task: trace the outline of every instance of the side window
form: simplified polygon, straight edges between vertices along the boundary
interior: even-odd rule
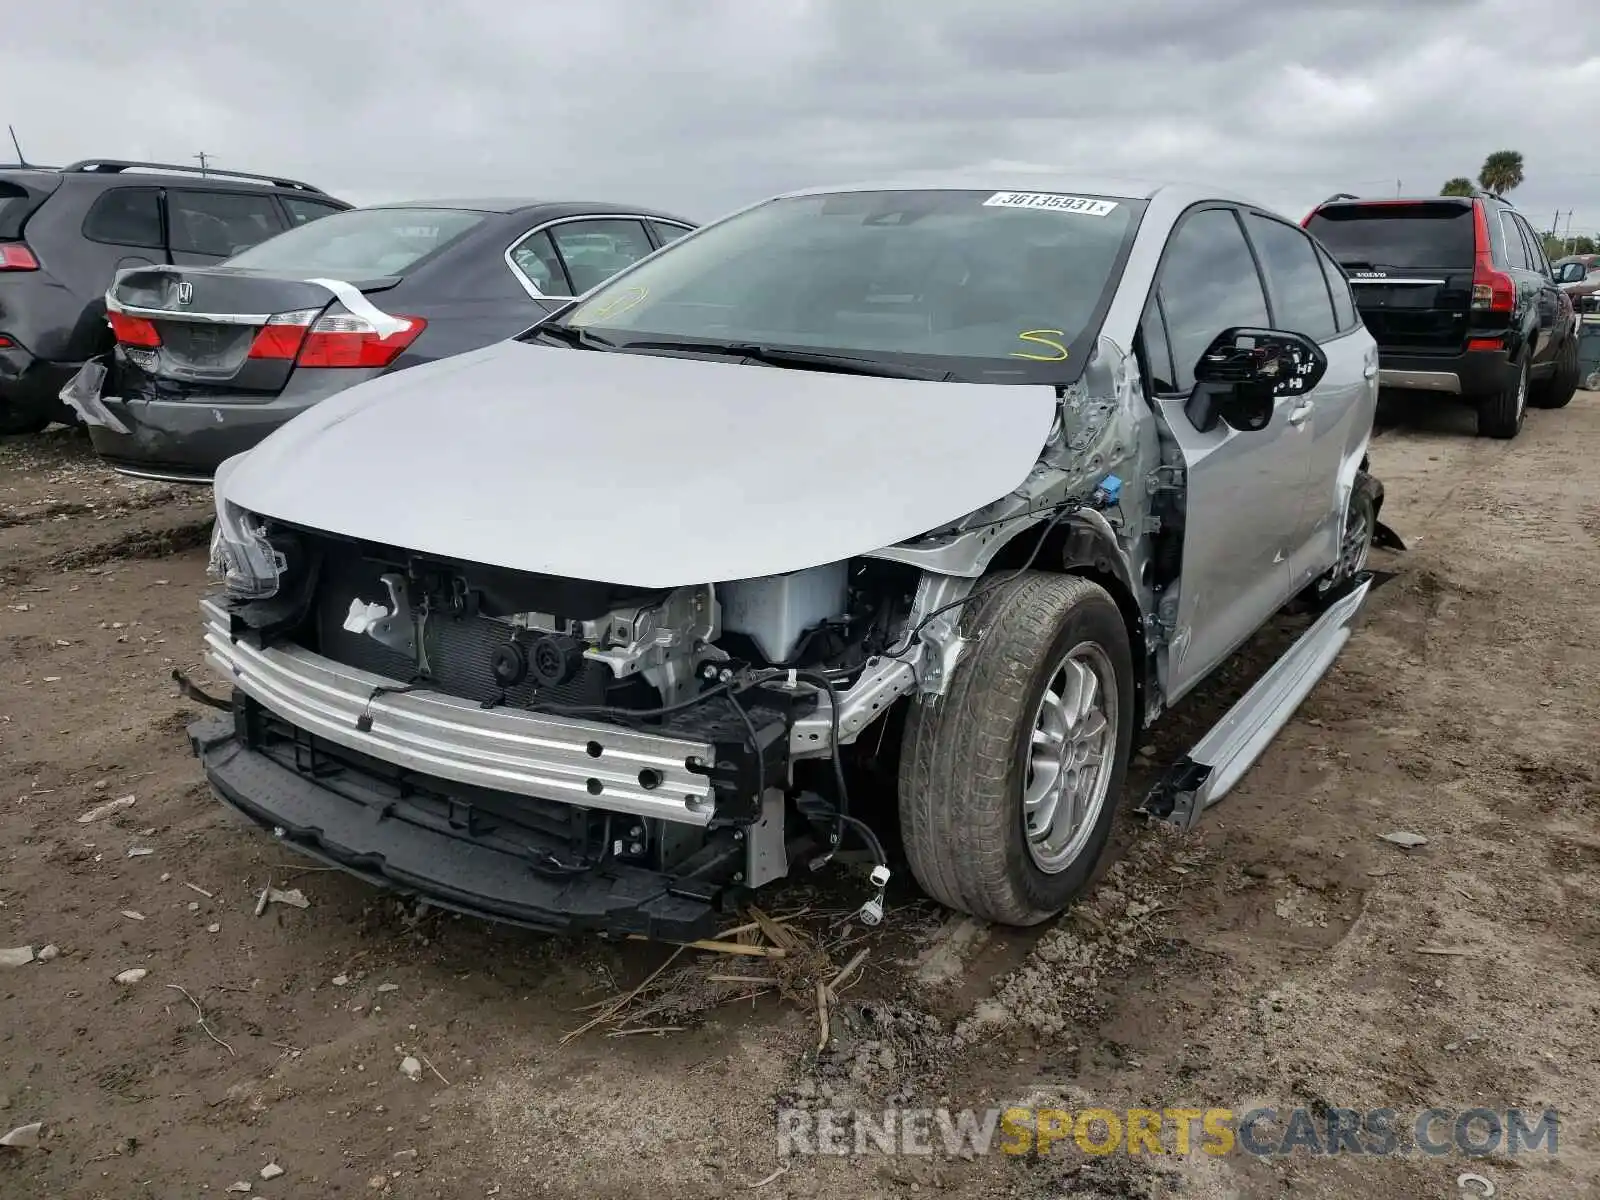
[[[1532,269],[1548,276],[1552,274],[1547,257],[1544,251],[1542,240],[1522,216],[1517,216],[1516,220],[1522,231],[1527,248]]]
[[[1352,329],[1358,324],[1356,309],[1348,280],[1342,269],[1319,247],[1318,254],[1333,301],[1336,320],[1340,331]]]
[[[1184,220],[1170,239],[1161,271],[1159,293],[1168,328],[1177,390],[1186,391],[1194,385],[1194,367],[1215,337],[1229,327],[1264,326],[1269,322],[1266,301],[1253,258],[1234,213],[1226,208],[1198,211]]]
[[[1505,242],[1508,265],[1515,268],[1532,269],[1533,265],[1529,258],[1528,249],[1515,219],[1510,213],[1502,212],[1500,218],[1503,237]]]
[[[102,193],[94,202],[85,218],[82,231],[85,238],[97,242],[158,249],[163,247],[159,191],[155,188],[115,188]]]
[[[168,190],[167,197],[171,250],[226,257],[255,245],[282,231],[281,219],[270,195],[262,194]]]
[[[1157,394],[1172,393],[1178,390],[1166,328],[1156,298],[1152,296],[1140,325],[1140,334],[1150,372],[1152,391]]]
[[[650,221],[650,227],[660,245],[664,246],[680,238],[691,231],[682,227],[657,221]]]
[[[1252,212],[1246,216],[1246,222],[1261,259],[1272,292],[1275,326],[1321,341],[1334,336],[1337,330],[1328,284],[1316,256],[1314,244],[1296,227]]]
[[[641,222],[633,220],[597,219],[563,222],[552,227],[550,232],[577,295],[586,292],[654,250]]]
[[[279,198],[286,210],[293,226],[298,226],[343,210],[337,206],[296,196],[280,194]]]
[[[525,238],[511,249],[510,257],[515,269],[544,296],[564,296],[572,294],[571,287],[548,233],[541,231]]]

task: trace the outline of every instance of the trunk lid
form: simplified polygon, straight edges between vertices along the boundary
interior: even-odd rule
[[[159,346],[140,333],[130,339],[119,329],[119,390],[125,397],[208,400],[217,397],[270,399],[281,393],[296,368],[293,357],[251,357],[251,350],[264,328],[286,323],[307,325],[335,303],[335,297],[325,285],[287,276],[230,267],[133,268],[120,274],[107,295],[114,329],[120,316],[143,320],[153,327]],[[347,281],[363,294],[379,293],[400,283],[398,275]]]
[[[1323,206],[1306,221],[1306,228],[1321,240],[1349,275],[1358,310],[1381,350],[1411,354],[1456,354],[1463,351],[1472,326],[1476,243],[1471,200],[1442,199],[1438,201],[1339,203]]]

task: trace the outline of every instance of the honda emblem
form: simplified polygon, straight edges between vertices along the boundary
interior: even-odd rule
[[[179,305],[186,305],[191,302],[193,294],[193,285],[188,281],[181,281],[178,286],[176,296],[176,300]]]

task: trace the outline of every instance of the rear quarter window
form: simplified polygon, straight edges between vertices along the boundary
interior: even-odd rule
[[[293,195],[289,195],[280,193],[278,197],[288,213],[293,226],[297,226],[344,211],[342,207]]]
[[[146,187],[108,189],[95,200],[85,218],[82,231],[85,238],[101,243],[159,249],[163,244],[159,189]]]
[[[0,238],[15,238],[20,236],[23,223],[36,205],[28,190],[17,184],[0,179]]]
[[[1399,204],[1341,205],[1318,211],[1306,225],[1345,268],[1387,270],[1427,269],[1471,269],[1474,261],[1475,239],[1471,205],[1420,202]]]

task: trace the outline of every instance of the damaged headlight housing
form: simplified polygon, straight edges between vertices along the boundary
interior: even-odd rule
[[[277,593],[281,577],[287,567],[285,555],[271,543],[262,519],[226,499],[223,493],[225,479],[237,461],[237,456],[220,465],[214,480],[216,515],[207,574],[223,584],[229,597],[242,600],[258,600],[270,598]]]
[[[234,508],[231,521],[224,521],[220,513],[213,534],[208,574],[222,583],[229,597],[244,600],[269,599],[278,592],[280,577],[288,566],[284,554],[271,545],[259,517]]]
[[[229,458],[219,465],[214,475],[213,488],[216,515],[207,574],[222,584],[230,597],[242,600],[260,600],[275,596],[287,564],[284,554],[271,544],[262,519],[226,499],[226,481],[245,456],[241,454]]]

